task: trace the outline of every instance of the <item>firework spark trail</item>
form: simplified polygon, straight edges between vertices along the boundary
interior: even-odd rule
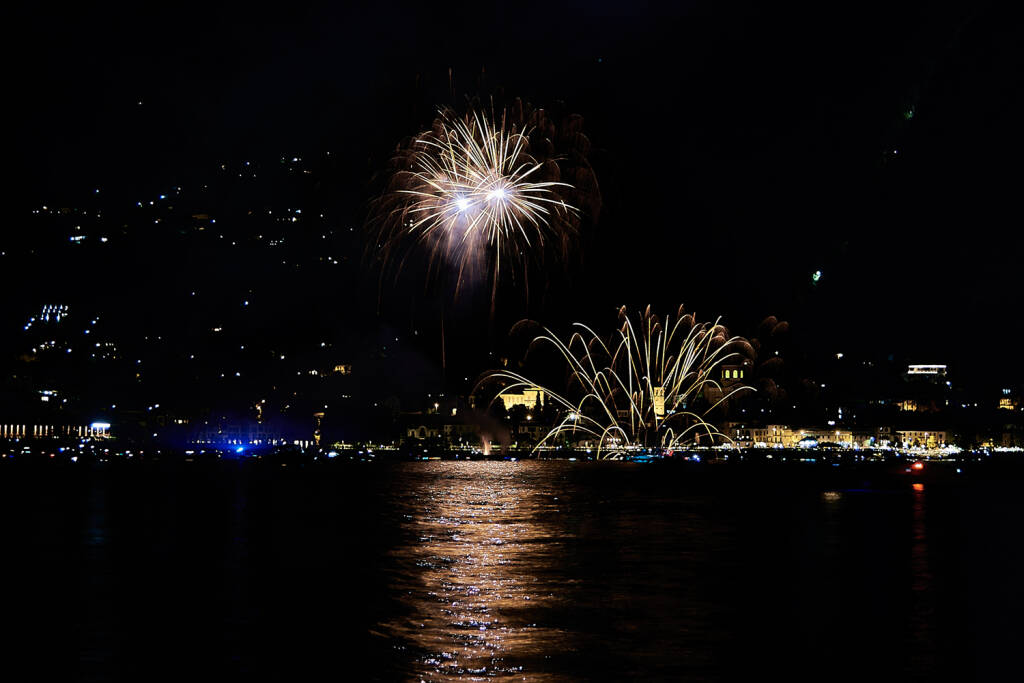
[[[573,188],[567,182],[540,180],[542,165],[529,155],[528,131],[520,132],[507,128],[504,115],[497,123],[478,113],[462,119],[443,113],[433,130],[423,133],[415,142],[410,156],[393,176],[392,185],[383,202],[386,208],[378,233],[377,245],[384,263],[397,260],[399,267],[416,248],[426,247],[432,270],[443,256],[456,270],[456,294],[470,276],[490,266],[493,281],[492,302],[502,268],[513,272],[543,248],[547,240],[562,239],[579,211],[561,198],[561,194]]]
[[[729,439],[705,419],[714,410],[740,391],[753,390],[747,386],[724,387],[712,376],[718,367],[728,361],[745,356],[734,348],[750,349],[742,337],[727,337],[728,331],[719,324],[696,323],[692,315],[684,315],[681,306],[674,324],[669,316],[664,325],[647,308],[638,325],[621,309],[622,325],[607,343],[590,328],[578,322],[567,343],[546,328],[531,342],[531,349],[539,345],[553,346],[569,366],[570,384],[578,383],[583,393],[575,402],[517,373],[497,370],[484,377],[478,385],[491,381],[508,382],[493,399],[522,388],[540,388],[557,404],[561,414],[548,434],[535,446],[535,450],[560,435],[581,433],[598,440],[598,457],[616,457],[631,449],[647,447],[674,448],[687,444],[699,433]],[[690,406],[703,398],[709,406],[700,412]]]

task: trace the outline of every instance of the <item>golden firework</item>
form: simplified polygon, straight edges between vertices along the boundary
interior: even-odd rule
[[[527,388],[542,388],[559,413],[553,427],[534,449],[567,435],[576,440],[589,437],[595,442],[599,458],[616,457],[638,449],[653,448],[672,449],[690,444],[700,435],[707,435],[709,441],[728,438],[706,419],[717,408],[739,392],[752,388],[718,378],[723,363],[742,363],[754,353],[746,339],[730,335],[721,323],[699,323],[680,307],[674,322],[671,316],[662,321],[647,308],[637,319],[630,318],[624,307],[620,310],[621,325],[607,341],[587,326],[577,323],[567,343],[547,329],[534,338],[531,348],[539,345],[554,348],[568,365],[570,376],[569,389],[573,399],[559,394],[518,373],[502,370],[489,373],[480,383],[496,381],[504,385],[495,398]]]
[[[493,278],[492,301],[502,267],[525,275],[525,264],[551,242],[561,246],[579,211],[561,198],[571,187],[568,183],[549,179],[546,165],[535,160],[529,153],[528,130],[520,131],[506,125],[504,113],[498,122],[491,120],[477,112],[459,119],[443,111],[432,129],[418,136],[411,146],[401,154],[387,192],[383,198],[375,248],[385,264],[401,265],[415,250],[424,249],[434,270],[443,262],[453,267],[456,277],[456,294],[466,281],[488,270]]]

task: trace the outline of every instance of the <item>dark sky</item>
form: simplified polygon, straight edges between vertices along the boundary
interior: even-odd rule
[[[397,140],[427,125],[434,107],[449,102],[449,71],[454,75],[456,99],[499,91],[545,105],[558,102],[584,116],[605,206],[570,277],[574,299],[551,301],[539,316],[596,318],[620,303],[673,307],[681,301],[706,316],[721,314],[741,334],[770,313],[789,320],[805,346],[825,353],[862,351],[981,369],[1022,336],[1020,201],[1021,28],[1001,5],[977,2],[780,6],[763,3],[609,3],[479,4],[465,11],[444,3],[283,4],[271,10],[141,3],[133,10],[84,6],[65,12],[38,5],[9,20],[10,105],[22,118],[12,132],[24,205],[87,194],[94,186],[129,197],[228,160],[331,148],[348,160],[336,191],[358,222],[365,210],[371,178]]]

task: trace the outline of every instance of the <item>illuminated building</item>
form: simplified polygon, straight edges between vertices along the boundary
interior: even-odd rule
[[[906,373],[908,377],[917,377],[936,378],[945,377],[947,373],[947,365],[928,365],[914,364],[909,366]]]
[[[769,446],[776,447],[786,445],[791,431],[789,427],[785,425],[768,425],[766,428],[765,441]]]
[[[869,448],[874,447],[882,442],[875,430],[854,430],[830,426],[818,428],[814,427],[792,428],[786,425],[778,425],[752,426],[739,423],[726,423],[723,427],[723,433],[731,439],[737,446],[745,448],[792,448],[813,442],[817,444],[834,444],[844,448]]]
[[[219,446],[275,445],[288,443],[281,431],[254,421],[241,421],[236,423],[223,422],[215,426],[209,426],[197,430],[190,442],[196,444]]]
[[[836,444],[843,447],[850,447],[861,444],[855,439],[851,430],[832,427],[814,428],[816,427],[791,428],[785,425],[769,425],[762,427],[754,427],[748,428],[741,426],[724,432],[742,446],[748,445],[756,447],[798,447],[801,443],[816,442],[820,444]]]
[[[450,422],[442,423],[433,422],[429,424],[417,424],[408,426],[405,431],[408,438],[422,439],[446,437],[450,441],[477,441],[479,429],[476,425],[465,423],[454,423]]]
[[[652,396],[655,416],[659,419],[665,417],[665,401],[664,397],[665,393],[664,387],[653,387]]]
[[[998,403],[998,409],[1012,411],[1017,409],[1020,404],[1019,400],[1013,395],[1013,390],[1004,388]]]
[[[848,429],[837,429],[831,426],[823,428],[812,428],[810,427],[792,431],[792,438],[795,444],[806,439],[811,439],[816,441],[820,444],[836,444],[843,447],[852,447],[854,444],[854,439],[852,431]]]
[[[914,364],[908,365],[904,377],[908,382],[915,383],[941,385],[948,387],[951,385],[947,378],[947,366],[943,364]]]
[[[325,416],[325,412],[315,412],[314,415],[315,425],[313,433],[313,440],[315,445],[319,447],[322,435],[321,428],[323,419]]]
[[[1019,448],[1024,447],[1024,432],[1018,427],[1009,426],[1001,432],[999,443],[1002,448]]]
[[[931,364],[929,365],[909,365],[903,377],[905,382],[904,388],[900,391],[900,395],[895,403],[900,411],[907,412],[928,413],[941,412],[949,403],[952,385],[947,376],[947,365]]]
[[[786,425],[773,424],[761,426],[754,426],[738,423],[726,423],[722,431],[739,447],[772,448],[795,447],[802,441],[813,441],[821,443],[834,443],[845,447],[860,446],[873,440],[873,434],[866,436],[862,434],[855,435],[848,429],[837,429],[833,427],[812,428],[792,428]]]
[[[779,437],[778,426],[757,426],[734,422],[725,422],[722,427],[722,433],[730,438],[734,444],[740,447],[763,447],[771,444],[773,438]]]
[[[414,426],[406,427],[406,436],[409,438],[416,438],[420,439],[435,438],[439,437],[443,431],[436,426],[418,425]]]
[[[904,448],[938,448],[951,444],[951,432],[940,430],[896,430],[896,443]]]
[[[524,389],[521,393],[510,393],[502,394],[501,398],[505,406],[506,410],[511,410],[513,406],[520,405],[524,406],[528,409],[532,409],[540,403],[542,404],[544,399],[544,392],[541,388]]]
[[[853,444],[855,448],[873,448],[879,445],[875,429],[854,429],[852,433],[853,435]]]
[[[76,437],[87,438],[110,438],[110,424],[105,422],[94,422],[88,425],[52,425],[30,424],[0,424],[0,438],[29,439]]]
[[[721,365],[721,377],[723,381],[731,382],[745,380],[745,369],[744,365]]]

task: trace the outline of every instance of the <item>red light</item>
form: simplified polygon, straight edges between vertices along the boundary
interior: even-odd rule
[[[914,491],[917,492],[923,492],[924,490],[924,484],[920,483],[914,483],[912,486]]]
[[[918,461],[913,463],[911,467],[915,471],[919,471],[923,470],[924,466],[924,462]]]

